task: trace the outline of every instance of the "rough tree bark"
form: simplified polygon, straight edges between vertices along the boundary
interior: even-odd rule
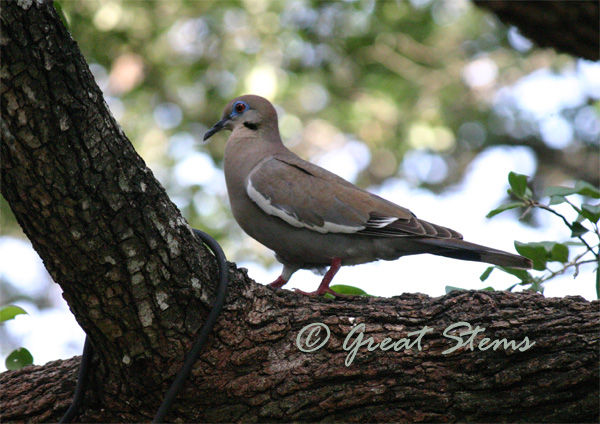
[[[472,0],[476,5],[491,11],[502,21],[516,26],[522,34],[542,47],[551,47],[561,52],[569,53],[574,56],[596,61],[600,59],[600,4],[597,0],[575,1],[558,1],[554,0],[538,1],[486,0]]]
[[[243,271],[230,266],[231,287],[226,307],[189,381],[168,418],[179,422],[268,421],[561,421],[598,421],[598,358],[599,304],[576,297],[549,300],[539,295],[496,292],[456,292],[438,299],[416,294],[387,299],[362,298],[345,301],[307,298],[284,290],[275,291],[251,281]],[[78,48],[49,3],[2,2],[1,121],[2,193],[55,281],[60,285],[75,317],[91,339],[96,352],[89,389],[78,422],[147,422],[154,414],[210,306],[216,284],[212,256],[195,239],[189,227],[112,118]],[[56,421],[67,409],[75,385],[78,358],[2,373],[1,421],[6,422]],[[473,339],[475,347],[484,337],[520,341],[526,337],[535,344],[525,351],[510,349],[470,350],[467,345],[449,354],[442,353],[457,343],[442,334],[448,326],[462,321],[487,329]],[[397,341],[426,326],[433,329],[409,349],[388,350],[360,348],[351,365],[345,366],[349,353],[343,344],[350,332],[364,322],[366,335],[381,343],[387,336]],[[295,343],[303,327],[319,322],[327,325],[332,335],[322,349],[303,353]]]

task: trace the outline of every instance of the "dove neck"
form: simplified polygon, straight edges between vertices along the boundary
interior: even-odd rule
[[[277,155],[288,155],[292,153],[283,145],[280,139],[272,139],[261,137],[253,137],[251,136],[234,138],[232,134],[225,148],[224,163],[224,171],[227,184],[230,189],[241,188],[245,190],[247,182],[246,178],[255,166],[266,157]]]

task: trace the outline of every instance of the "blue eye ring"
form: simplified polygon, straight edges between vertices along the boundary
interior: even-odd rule
[[[241,101],[237,101],[233,106],[231,115],[241,115],[250,107],[245,102]]]

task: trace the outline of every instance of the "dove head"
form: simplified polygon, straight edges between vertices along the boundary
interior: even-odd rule
[[[254,95],[243,95],[232,100],[226,105],[221,119],[208,131],[204,134],[204,142],[213,135],[221,130],[226,129],[238,133],[247,133],[248,137],[274,130],[278,135],[278,123],[276,110],[270,102],[264,98]]]

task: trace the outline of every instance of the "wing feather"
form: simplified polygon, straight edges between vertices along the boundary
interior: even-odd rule
[[[294,156],[270,156],[262,160],[249,174],[246,190],[249,197],[267,214],[279,217],[294,227],[305,228],[322,233],[342,233],[388,237],[462,238],[461,235],[452,230],[417,219],[409,210],[363,190],[332,173]]]

